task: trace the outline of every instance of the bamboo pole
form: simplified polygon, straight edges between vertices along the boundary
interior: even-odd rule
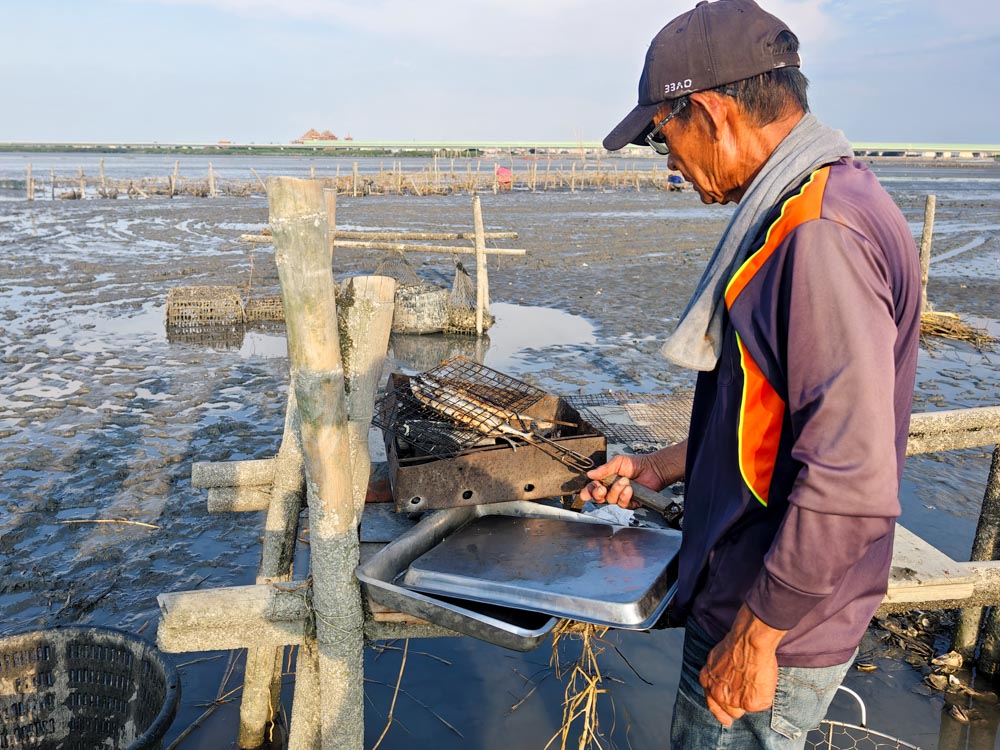
[[[210,197],[215,198],[217,197],[216,185],[215,180],[214,172],[212,163],[210,161],[208,165],[209,175],[209,191]]]
[[[100,193],[101,197],[106,198],[108,195],[107,191],[104,164],[104,157],[101,157],[99,164]]]
[[[475,244],[476,266],[476,328],[477,336],[482,336],[484,328],[484,320],[489,302],[485,239],[485,233],[479,195],[473,197],[473,207],[474,229],[476,235]]]
[[[289,581],[291,577],[299,516],[305,493],[304,463],[299,420],[294,384],[290,383],[287,399],[284,430],[278,454],[267,466],[272,472],[272,482],[265,524],[261,558],[256,580],[258,584]],[[257,748],[263,744],[268,723],[273,722],[276,709],[280,706],[281,670],[284,648],[248,647],[237,744],[242,748]]]
[[[34,200],[34,189],[32,171],[32,165],[29,161],[27,165],[26,188],[26,198],[29,202]]]
[[[928,194],[925,201],[924,220],[923,229],[919,254],[921,278],[921,311],[929,310],[927,292],[934,220],[935,216],[936,198],[935,194]]]
[[[371,463],[368,440],[368,435],[374,412],[375,399],[387,350],[395,305],[396,281],[389,277],[372,275],[352,278],[340,298],[342,302],[339,317],[341,350],[345,375],[349,429],[355,524],[360,523],[370,477]]]
[[[357,197],[358,179],[358,163],[354,161],[352,172],[352,196]]]
[[[316,625],[321,747],[325,750],[361,750],[363,743],[363,618],[359,585],[353,573],[359,559],[359,544],[353,500],[344,370],[342,363],[322,189],[318,182],[284,177],[270,177],[267,182],[271,225],[275,240],[275,254],[285,313],[290,367],[299,408],[311,533],[310,555],[313,574],[313,601]]]
[[[315,750],[320,747],[321,741],[319,721],[315,720],[323,710],[320,701],[320,685],[318,671],[318,654],[315,640],[308,640],[298,647],[295,668],[295,684],[289,734],[287,744],[289,750]]]
[[[337,240],[407,241],[411,240],[422,241],[475,240],[476,236],[475,232],[397,232],[378,230],[335,230],[332,234]],[[519,239],[518,233],[511,231],[496,231],[483,233],[486,240],[506,239]],[[257,235],[245,234],[240,236],[240,241],[266,244],[273,242],[273,237],[269,235]],[[336,190],[329,188],[323,189],[335,195]]]
[[[50,168],[50,199],[55,200],[55,179],[54,168]]]
[[[82,165],[78,169],[78,180],[80,196],[81,200],[86,198],[86,186],[84,173]]]
[[[969,561],[1000,560],[1000,444],[993,451],[992,461],[971,554]],[[955,630],[952,648],[969,659],[975,652],[983,616],[983,608],[966,608],[960,610]],[[989,674],[995,674],[1000,656],[1000,622],[991,614],[984,633],[979,666]]]
[[[458,246],[432,245],[410,245],[401,243],[378,241],[339,240],[335,241],[337,247],[409,252],[423,252],[474,255],[477,251],[473,248]],[[491,255],[521,256],[526,254],[527,250],[516,248],[489,248],[485,253]]]
[[[192,465],[191,486],[197,489],[248,486],[270,484],[274,481],[275,469],[275,458],[266,459],[220,462],[196,462]]]

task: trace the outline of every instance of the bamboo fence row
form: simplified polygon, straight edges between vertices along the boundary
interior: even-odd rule
[[[478,160],[475,165],[470,161],[456,168],[453,158],[446,167],[434,161],[418,169],[405,169],[401,161],[381,166],[377,172],[360,172],[355,161],[350,172],[342,175],[339,164],[334,174],[316,174],[315,166],[311,167],[311,178],[319,181],[322,188],[335,190],[338,195],[443,195],[467,193],[521,191],[654,190],[677,190],[680,186],[667,180],[674,173],[654,163],[647,169],[638,169],[634,162],[623,165],[594,162],[531,161],[517,166],[512,159],[506,164]],[[127,198],[141,199],[153,196],[176,196],[215,197],[222,195],[244,196],[265,193],[263,179],[251,168],[251,179],[221,178],[216,175],[210,162],[207,175],[193,177],[180,175],[178,161],[170,174],[141,178],[114,178],[105,176],[103,159],[97,175],[87,175],[81,166],[75,175],[58,175],[51,169],[47,177],[34,173],[29,163],[24,181],[5,181],[4,188],[23,189],[27,201],[46,196],[50,199]]]

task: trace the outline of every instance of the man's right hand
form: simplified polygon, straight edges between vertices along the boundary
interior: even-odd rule
[[[632,500],[633,491],[630,485],[630,480],[657,491],[683,478],[687,444],[686,440],[681,443],[667,447],[652,454],[632,455],[617,455],[606,463],[587,472],[587,476],[593,481],[581,490],[580,496],[583,501],[592,500],[596,503],[613,503],[625,508],[635,509],[640,505]],[[601,480],[616,475],[620,477],[609,487],[604,485]]]

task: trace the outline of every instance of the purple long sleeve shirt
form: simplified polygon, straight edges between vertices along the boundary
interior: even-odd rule
[[[774,208],[752,256],[733,277],[726,294],[728,316],[721,358],[715,370],[698,376],[688,449],[685,521],[676,611],[690,616],[713,637],[723,638],[743,602],[766,624],[788,632],[777,649],[778,663],[789,666],[832,666],[848,660],[886,591],[913,391],[919,332],[919,270],[915,244],[902,214],[865,165],[848,158],[818,171]]]

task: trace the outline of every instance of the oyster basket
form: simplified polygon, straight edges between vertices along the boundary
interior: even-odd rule
[[[123,631],[97,627],[63,627],[29,632],[0,638],[0,750],[152,750],[158,747],[174,718],[181,695],[177,672],[150,643]]]
[[[918,746],[873,730],[867,727],[867,712],[864,702],[855,691],[840,685],[837,689],[853,697],[859,706],[861,717],[861,725],[856,725],[830,720],[821,721],[819,726],[808,734],[804,745],[807,750],[921,750]]]

